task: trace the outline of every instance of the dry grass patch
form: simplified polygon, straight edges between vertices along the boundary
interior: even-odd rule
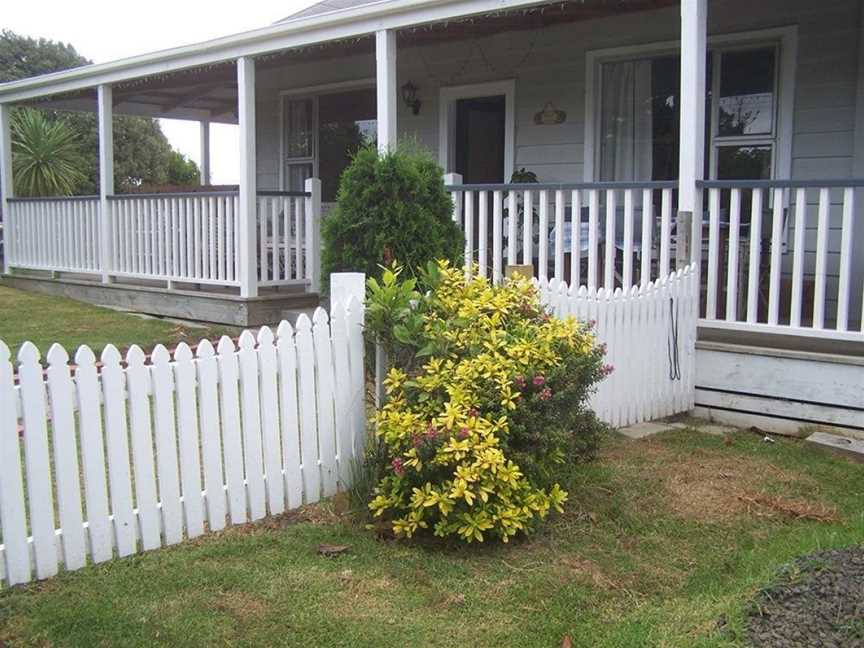
[[[263,599],[246,592],[240,591],[231,591],[221,594],[219,600],[213,603],[213,608],[222,613],[226,614],[241,622],[248,622],[260,619],[266,615],[270,609],[270,604]]]
[[[625,579],[610,576],[593,560],[574,555],[561,555],[555,566],[560,568],[563,576],[569,578],[575,578],[604,591],[622,591],[628,589]]]
[[[791,489],[804,490],[810,480],[804,474],[785,471],[760,458],[743,456],[737,453],[719,450],[697,449],[682,453],[655,438],[616,446],[603,456],[604,461],[623,463],[646,479],[658,481],[664,491],[663,503],[677,516],[699,522],[725,522],[748,514],[761,516],[782,515],[828,522],[836,520],[832,509],[819,501],[807,498],[791,500],[769,493]]]

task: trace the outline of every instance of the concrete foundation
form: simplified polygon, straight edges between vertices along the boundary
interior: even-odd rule
[[[120,283],[103,284],[92,280],[65,277],[61,280],[52,278],[13,274],[2,276],[2,284],[13,288],[74,299],[85,302],[118,307],[148,314],[232,325],[242,327],[251,327],[277,323],[283,319],[283,312],[312,309],[319,304],[319,294],[306,292],[302,286],[284,288],[270,291],[253,298],[244,298],[226,291],[178,289],[167,290],[164,286]]]

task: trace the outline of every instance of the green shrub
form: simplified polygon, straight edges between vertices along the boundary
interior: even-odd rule
[[[366,330],[380,339],[397,362],[385,381],[387,399],[374,418],[380,448],[373,454],[379,480],[369,507],[375,515],[389,522],[395,534],[409,537],[425,529],[439,536],[456,536],[468,542],[493,537],[505,542],[518,533],[528,533],[553,509],[561,511],[568,494],[559,485],[575,464],[594,455],[603,427],[586,407],[593,386],[604,376],[603,351],[588,328],[571,319],[553,319],[540,305],[538,295],[529,280],[517,278],[497,287],[480,278],[466,280],[463,271],[442,262],[421,273],[422,292],[416,279],[399,280],[399,270],[385,270],[380,282],[372,277],[368,283]]]
[[[381,266],[396,261],[408,268],[421,267],[434,258],[442,258],[457,262],[462,252],[464,236],[452,219],[452,199],[444,188],[442,171],[429,154],[419,151],[399,150],[381,155],[372,147],[359,150],[341,177],[335,209],[324,219],[322,229],[323,246],[322,275],[327,278],[331,272],[354,271],[364,272],[369,276],[380,276]]]

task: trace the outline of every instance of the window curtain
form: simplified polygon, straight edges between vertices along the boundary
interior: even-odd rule
[[[602,64],[601,127],[600,180],[643,181],[652,179],[653,157],[652,65],[650,59]]]

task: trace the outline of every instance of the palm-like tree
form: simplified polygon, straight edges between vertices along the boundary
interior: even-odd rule
[[[78,134],[63,121],[47,119],[42,111],[25,108],[14,111],[11,120],[13,181],[16,195],[27,197],[38,196],[71,195],[78,184],[85,179],[82,169],[82,162],[79,152]]]

